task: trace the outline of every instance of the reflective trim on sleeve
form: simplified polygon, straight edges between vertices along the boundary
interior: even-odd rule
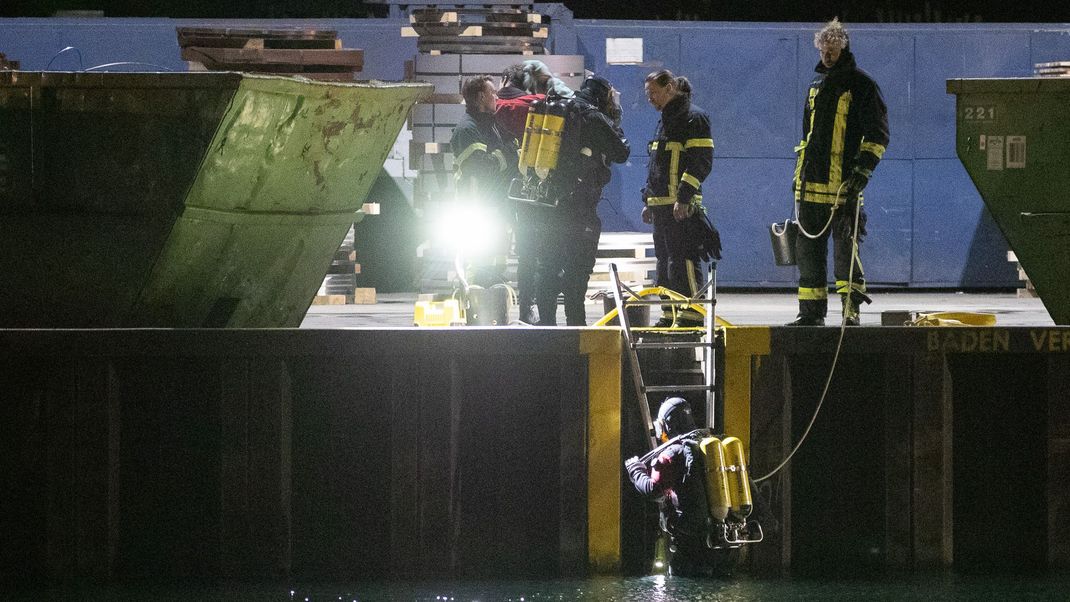
[[[886,146],[869,142],[863,142],[860,147],[860,152],[869,152],[875,155],[879,159],[881,159],[886,151]]]
[[[677,197],[647,197],[645,200],[646,205],[650,206],[669,205],[677,203]],[[702,195],[698,194],[694,194],[688,204],[698,206],[696,207],[701,207],[702,203]]]
[[[689,184],[697,190],[701,187],[701,182],[696,178],[688,173],[685,172],[681,177],[680,180]]]
[[[714,144],[712,138],[694,138],[688,139],[684,142],[684,149],[693,148],[714,148]]]
[[[456,157],[455,162],[457,165],[461,165],[469,157],[474,153],[478,151],[487,152],[487,144],[480,142],[474,142],[465,149]]]

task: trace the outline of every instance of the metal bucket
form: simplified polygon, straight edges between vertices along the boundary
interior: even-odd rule
[[[511,300],[511,289],[505,286],[497,285],[485,289],[475,286],[469,288],[467,292],[467,300],[466,321],[468,325],[485,326],[499,326],[508,324],[508,317]]]
[[[774,259],[777,266],[792,266],[796,265],[796,242],[799,228],[798,223],[788,218],[783,224],[775,223],[771,224],[770,231],[770,236],[773,252]]]
[[[630,305],[626,309],[630,327],[644,327],[649,326],[650,320],[650,305]],[[603,302],[604,312],[607,314],[616,308],[616,303],[615,294],[611,292],[607,292],[603,297]],[[620,325],[619,317],[615,317],[606,323],[608,325]]]

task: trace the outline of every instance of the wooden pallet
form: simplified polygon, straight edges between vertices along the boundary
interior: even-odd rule
[[[324,81],[352,81],[363,66],[363,50],[343,48],[336,30],[220,28],[176,28],[182,59],[186,61],[191,71],[235,71],[304,77]]]
[[[609,264],[616,264],[621,281],[636,290],[652,286],[654,281],[650,274],[656,270],[656,259],[653,255],[653,242],[652,235],[648,233],[626,232],[622,233],[604,233],[600,236],[598,250],[594,268],[588,286],[588,296],[599,291],[612,289]]]

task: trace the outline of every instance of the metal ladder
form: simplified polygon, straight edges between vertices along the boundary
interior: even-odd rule
[[[640,409],[645,422],[652,450],[659,444],[654,433],[648,395],[655,393],[680,393],[688,391],[705,391],[707,427],[715,430],[715,388],[716,266],[711,262],[706,285],[692,297],[687,297],[666,289],[657,289],[663,293],[672,293],[669,299],[644,299],[620,280],[615,262],[609,265],[611,279],[614,289],[617,314],[625,337],[634,386],[640,401]],[[645,329],[635,328],[630,324],[627,307],[640,305],[659,306],[667,305],[688,307],[705,305],[704,336],[697,341],[673,341],[651,342],[636,338],[635,333]],[[701,361],[704,380],[704,384],[649,385],[645,383],[637,352],[642,349],[678,349],[682,348],[700,349],[702,353]]]

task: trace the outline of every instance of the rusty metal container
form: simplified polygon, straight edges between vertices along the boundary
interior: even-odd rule
[[[231,73],[94,73],[0,72],[0,80],[0,210],[0,327],[298,327],[347,229],[361,217],[360,208],[414,102],[430,95],[431,85],[372,83],[332,84],[293,78]]]

